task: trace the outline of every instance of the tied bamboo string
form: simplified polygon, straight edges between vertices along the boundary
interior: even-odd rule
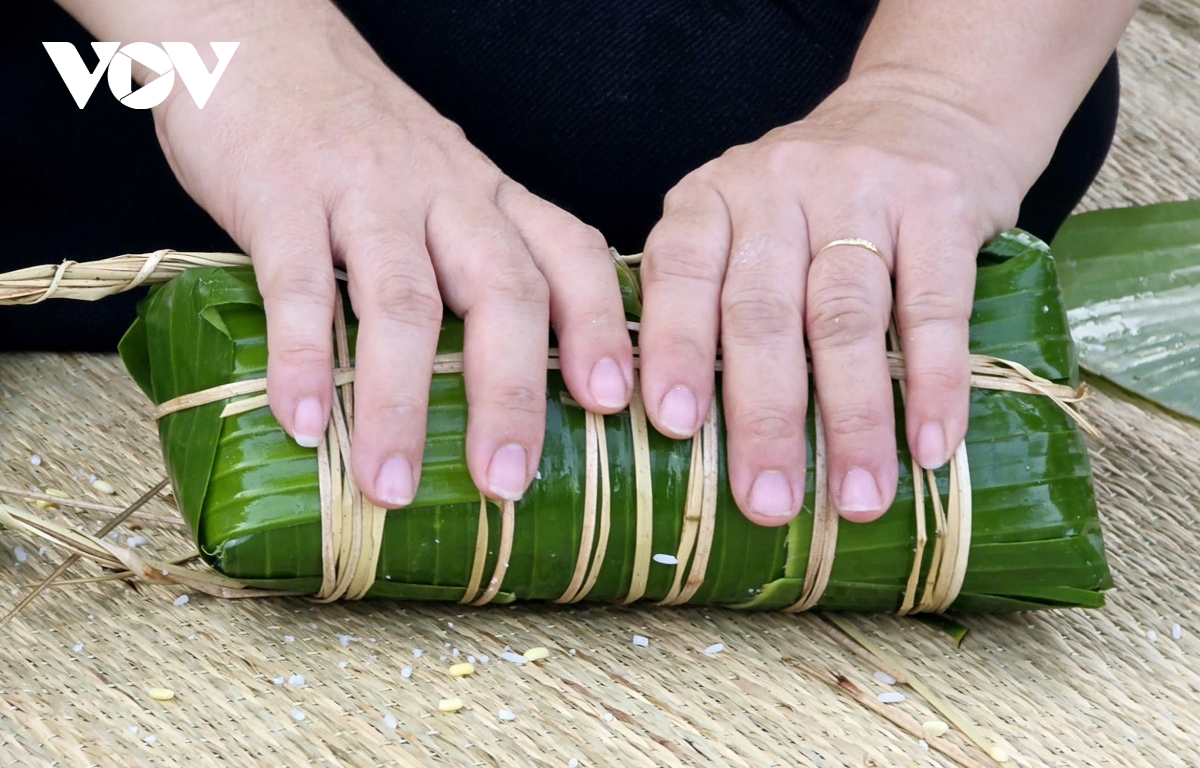
[[[368,502],[358,490],[349,471],[350,437],[353,431],[353,369],[349,367],[344,314],[339,299],[335,332],[338,344],[338,367],[333,373],[339,393],[327,433],[318,448],[319,485],[321,489],[323,578],[318,600],[361,599],[373,584],[386,512]],[[913,468],[918,531],[916,554],[900,613],[946,610],[957,595],[965,575],[970,539],[970,481],[964,445],[960,445],[951,463],[950,501],[944,510],[932,473]],[[28,268],[0,276],[0,304],[34,304],[53,297],[93,300],[145,285],[164,283],[190,267],[247,266],[251,260],[242,254],[206,254],[161,250],[150,254],[126,255],[100,261]],[[663,604],[687,603],[703,583],[715,522],[718,463],[715,405],[694,441],[675,581]],[[604,561],[611,519],[611,492],[603,416],[589,415],[586,422],[589,459],[585,474],[584,535],[571,584],[559,601],[571,603],[588,595]],[[817,605],[828,584],[836,548],[837,516],[828,500],[822,427],[817,428],[814,528],[801,599],[787,610],[806,610]],[[971,358],[971,387],[1047,396],[1091,435],[1098,433],[1072,406],[1086,397],[1086,390],[1046,381],[1015,362],[975,354]],[[644,410],[637,416],[640,399],[630,412],[634,425],[635,484],[637,488],[637,528],[634,571],[626,603],[644,596],[653,530],[653,501]],[[500,508],[500,551],[492,578],[480,593],[488,538],[486,501],[481,501],[476,557],[462,601],[477,605],[488,603],[500,590],[513,545],[514,508],[510,501]],[[267,406],[265,379],[235,382],[164,402],[155,409],[156,420],[182,410],[231,399],[220,414],[225,417]],[[928,478],[935,519],[934,554],[920,602],[915,599],[925,545],[924,476]],[[438,355],[433,373],[461,373],[462,354]],[[888,356],[890,375],[905,387],[904,358],[896,343]],[[557,350],[551,350],[547,369],[559,368]],[[625,265],[636,264],[640,258],[613,256]]]

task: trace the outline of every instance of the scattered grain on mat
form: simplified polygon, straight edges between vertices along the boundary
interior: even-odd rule
[[[152,745],[156,743],[156,737],[152,735],[146,737],[144,737],[143,740],[147,745]]]
[[[468,676],[474,673],[474,665],[467,663],[460,663],[449,666],[449,674],[453,677],[463,677]]]
[[[1157,639],[1157,633],[1153,630],[1148,630],[1146,634],[1147,639],[1152,643],[1156,643]]]
[[[1010,758],[1006,751],[1002,747],[994,746],[988,750],[989,756],[998,763],[1004,763],[1009,762]]]
[[[899,703],[905,700],[904,694],[897,692],[887,692],[878,695],[877,699],[880,703],[889,704]]]
[[[1178,640],[1182,638],[1182,629],[1180,624],[1177,623],[1172,626],[1171,635],[1173,639]]]
[[[76,653],[80,653],[84,650],[84,645],[81,641],[73,646],[73,651]]]
[[[527,661],[534,662],[546,659],[550,656],[550,651],[544,647],[535,647],[526,651],[523,655]]]
[[[715,655],[721,653],[725,651],[725,645],[722,643],[716,643],[707,647],[704,652],[708,655]]]
[[[135,535],[130,537],[126,541],[126,546],[130,548],[137,548],[149,543],[149,539],[141,535]]]
[[[398,721],[396,717],[390,713],[386,713],[384,717],[384,726],[390,730],[395,730],[398,726]]]
[[[422,655],[423,651],[420,649],[413,649],[413,658],[420,658]]]
[[[28,556],[26,550],[22,546],[18,545],[13,549],[13,554],[18,564],[22,564],[27,562]]]
[[[568,762],[568,768],[578,768],[579,764],[579,760],[576,758],[571,758]]]
[[[948,731],[949,727],[947,723],[939,720],[932,720],[922,723],[922,730],[930,736],[937,737],[943,736]]]
[[[306,680],[304,676],[299,674],[294,674],[288,679],[288,683],[295,686],[303,686],[306,684]]]
[[[610,712],[605,712],[601,718],[606,722],[612,722],[614,718],[613,714]]]
[[[922,750],[928,752],[930,748],[927,742],[923,739],[918,741],[918,745]]]
[[[158,701],[167,701],[172,700],[175,696],[174,692],[170,689],[164,688],[148,688],[147,693],[151,699]]]
[[[295,641],[295,637],[290,635],[285,635],[283,639],[284,639],[285,643],[294,643]]]
[[[183,606],[187,604],[190,599],[188,595],[184,594],[177,597],[172,603],[176,606]]]
[[[30,463],[34,466],[40,466],[42,463],[42,459],[39,455],[35,454],[30,457]]]
[[[472,655],[468,655],[466,661],[470,664],[474,664],[476,661],[476,657]]]
[[[412,665],[405,665],[401,670],[401,674],[402,678],[407,679],[411,678],[413,670]]]
[[[883,684],[891,686],[896,684],[896,680],[891,676],[881,671],[878,671],[873,674],[874,679]]]
[[[438,704],[438,710],[446,714],[457,712],[463,708],[463,702],[458,698],[441,699]]]
[[[291,716],[294,721],[300,722],[306,719],[306,715],[302,711],[297,708],[293,708],[291,711]]]
[[[104,480],[96,479],[91,484],[92,488],[98,492],[111,495],[116,493],[115,487],[110,483]]]
[[[634,646],[644,647],[648,647],[650,641],[646,637],[639,635],[634,635],[632,641]]]
[[[284,686],[285,680],[282,676],[278,676],[273,679],[273,684],[277,686]]]
[[[525,664],[528,660],[523,655],[507,650],[500,654],[500,659],[511,663],[520,664]]]
[[[486,655],[483,655],[479,657],[479,661],[482,663],[486,664],[490,662],[490,657]]]
[[[498,713],[499,720],[507,722],[515,720],[516,718],[515,714],[510,711],[501,709]]]

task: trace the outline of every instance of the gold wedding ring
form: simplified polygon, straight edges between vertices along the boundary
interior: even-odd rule
[[[814,260],[824,252],[832,248],[844,246],[862,248],[867,250],[877,255],[888,267],[888,260],[880,248],[870,241],[862,238],[845,238],[833,240],[816,251],[813,255]]]

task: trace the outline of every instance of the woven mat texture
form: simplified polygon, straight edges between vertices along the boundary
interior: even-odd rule
[[[567,766],[574,757],[582,766],[911,766],[950,765],[909,735],[825,684],[835,671],[846,675],[873,696],[889,689],[871,677],[874,669],[831,641],[812,618],[703,609],[496,607],[481,610],[377,602],[319,607],[300,599],[226,602],[198,595],[177,606],[178,589],[109,583],[53,588],[3,631],[0,647],[0,766],[229,766],[326,765]],[[1094,469],[1116,586],[1107,609],[964,618],[972,632],[960,649],[923,623],[886,616],[852,617],[989,733],[1005,738],[1021,766],[1192,766],[1200,760],[1200,427],[1101,392],[1084,408],[1106,437],[1092,443]],[[129,502],[162,476],[162,464],[147,404],[113,356],[0,356],[0,482],[114,503]],[[1193,0],[1147,1],[1121,46],[1125,93],[1117,146],[1085,208],[1200,197],[1200,9]],[[6,611],[64,557],[36,540],[0,531],[0,611]],[[143,519],[120,529],[121,538],[142,534],[155,553],[182,553],[191,547],[178,524]],[[494,661],[506,648],[551,648],[549,660],[525,667]],[[446,671],[454,650],[477,657],[475,676],[452,680]],[[53,518],[96,530],[108,515],[64,510],[45,513]],[[923,722],[934,715],[912,692],[897,708]],[[114,484],[116,496],[100,498],[86,478],[93,474]],[[437,712],[438,699],[459,696],[466,707],[454,716]],[[171,688],[176,699],[159,703],[146,694],[148,687]],[[166,518],[172,507],[155,500],[145,512]],[[70,576],[97,576],[97,569],[80,564]],[[953,729],[947,738],[971,751],[961,733]],[[631,644],[635,633],[649,638],[648,648]],[[723,654],[704,654],[714,642],[726,645]]]

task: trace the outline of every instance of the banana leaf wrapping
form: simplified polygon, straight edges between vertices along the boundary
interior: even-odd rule
[[[972,484],[973,528],[966,576],[952,610],[995,612],[1071,606],[1099,607],[1110,583],[1084,440],[1076,424],[1046,396],[974,389],[966,447]],[[316,452],[291,441],[265,407],[222,419],[223,401],[168,415],[158,421],[163,453],[176,498],[207,564],[248,586],[314,593],[322,583],[321,530]],[[265,377],[267,354],[264,308],[250,268],[192,269],[151,291],[119,349],[134,380],[156,404],[230,382]],[[464,597],[475,558],[481,499],[465,464],[466,398],[461,373],[433,376],[421,485],[413,505],[387,514],[372,597],[456,601]],[[517,506],[510,564],[495,602],[557,599],[570,584],[583,534],[585,413],[569,399],[558,371],[548,371],[546,440],[537,479]],[[1079,370],[1048,246],[1015,230],[996,238],[981,251],[970,337],[971,351],[1019,362],[1041,377],[1074,384]],[[720,472],[711,556],[702,585],[689,602],[773,610],[795,604],[802,590],[813,526],[815,438],[809,404],[807,497],[801,515],[787,527],[767,528],[748,523],[735,506],[725,474],[723,424],[718,416]],[[914,493],[899,390],[896,386],[899,491],[891,510],[875,523],[841,524],[830,581],[817,606],[824,610],[891,611],[899,608],[917,548]],[[611,532],[590,600],[619,601],[630,591],[636,528],[634,462],[630,414],[626,412],[603,419],[611,476]],[[651,429],[649,441],[653,499],[653,553],[674,553],[679,546],[691,453],[691,442],[668,439]],[[644,599],[659,600],[669,592],[678,566],[652,561]],[[441,331],[439,353],[462,351],[463,325],[448,314]],[[634,320],[640,309],[635,271],[619,264],[627,310]],[[499,510],[489,504],[487,573],[492,573],[499,552]],[[947,472],[939,470],[939,492],[948,493]],[[933,547],[926,547],[923,568],[929,568]]]

